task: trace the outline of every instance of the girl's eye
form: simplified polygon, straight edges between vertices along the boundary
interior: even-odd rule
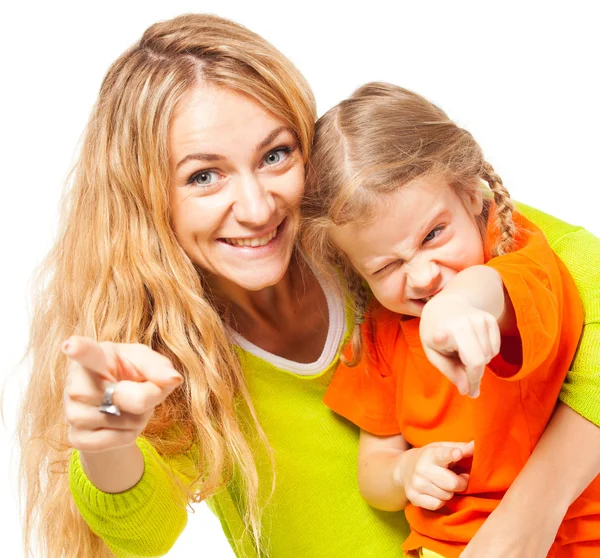
[[[272,166],[277,164],[284,160],[292,151],[292,147],[279,147],[267,153],[263,159],[264,164],[268,166]]]
[[[201,171],[191,176],[188,183],[194,186],[208,186],[214,183],[219,180],[220,176],[216,171]]]
[[[382,274],[387,270],[388,270],[393,266],[397,264],[403,264],[402,260],[396,260],[386,265],[380,269],[374,272],[373,275],[377,275]]]
[[[424,242],[428,242],[434,239],[435,238],[442,232],[443,228],[442,226],[438,226],[429,232],[424,239]]]

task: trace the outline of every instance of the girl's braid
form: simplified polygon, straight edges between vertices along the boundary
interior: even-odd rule
[[[504,186],[501,178],[494,170],[491,164],[484,162],[481,176],[488,184],[493,193],[497,211],[497,226],[500,232],[500,242],[495,250],[495,255],[501,255],[511,251],[516,230],[512,216],[514,210],[514,206],[509,193]]]
[[[362,347],[361,326],[364,322],[369,300],[369,294],[363,283],[362,278],[353,269],[346,269],[345,276],[349,295],[354,311],[354,327],[350,337],[350,343],[352,347],[352,357],[350,360],[346,359],[342,359],[347,365],[352,366],[356,365],[360,361],[362,353]]]

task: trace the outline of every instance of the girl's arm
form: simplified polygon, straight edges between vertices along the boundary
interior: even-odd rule
[[[516,557],[545,556],[554,539],[568,507],[600,472],[600,358],[600,265],[600,239],[580,227],[574,226],[519,203],[518,210],[543,230],[551,246],[569,270],[578,288],[584,307],[585,323],[578,350],[560,396],[561,402],[526,466],[515,481],[498,508],[493,512],[463,553],[463,558],[472,558],[484,555],[493,558],[510,555]],[[553,491],[547,491],[548,482],[552,482]]]
[[[359,488],[362,496],[369,505],[385,511],[397,511],[403,509],[410,502],[416,506],[432,510],[439,509],[456,493],[467,488],[468,477],[454,473],[448,469],[451,464],[473,455],[474,443],[441,442],[429,444],[421,448],[411,448],[401,435],[377,436],[361,430],[359,449],[358,476]]]

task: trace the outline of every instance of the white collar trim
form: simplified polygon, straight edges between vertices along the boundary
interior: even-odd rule
[[[323,372],[331,363],[337,355],[343,338],[346,332],[346,323],[342,293],[339,283],[335,285],[325,280],[313,270],[326,299],[329,317],[328,332],[322,353],[316,361],[311,363],[299,363],[268,352],[247,340],[229,327],[229,334],[233,342],[246,351],[268,362],[278,368],[298,375],[311,376]]]

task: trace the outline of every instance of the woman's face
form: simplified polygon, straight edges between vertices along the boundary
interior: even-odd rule
[[[236,285],[254,291],[276,284],[284,276],[290,260],[299,221],[299,202],[304,188],[304,166],[301,152],[293,131],[254,100],[227,89],[203,85],[192,89],[180,103],[174,115],[169,134],[169,152],[172,183],[172,225],[179,242],[191,260],[206,271],[209,282],[221,290]]]

